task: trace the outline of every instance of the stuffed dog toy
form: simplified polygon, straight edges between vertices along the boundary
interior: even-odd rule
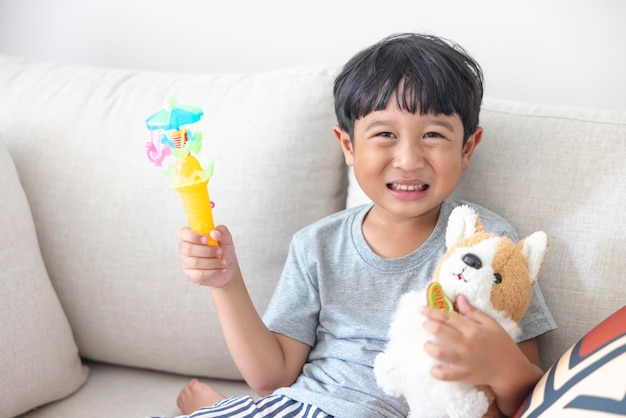
[[[501,416],[492,391],[487,387],[458,382],[439,381],[430,375],[430,368],[437,362],[424,351],[424,343],[435,338],[422,328],[425,317],[419,311],[426,304],[449,310],[454,310],[454,302],[459,294],[463,294],[471,305],[493,318],[515,339],[520,335],[519,324],[530,302],[533,287],[541,270],[548,246],[548,236],[543,232],[536,232],[516,244],[506,237],[485,232],[475,211],[468,206],[459,206],[452,211],[446,231],[446,252],[437,265],[434,278],[428,290],[408,292],[402,296],[388,333],[388,342],[384,351],[375,358],[374,371],[379,386],[389,395],[404,397],[409,405],[411,417],[455,417],[464,418]]]

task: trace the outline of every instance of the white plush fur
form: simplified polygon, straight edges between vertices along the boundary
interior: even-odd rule
[[[436,362],[423,349],[425,342],[433,337],[422,329],[423,318],[419,308],[424,305],[426,300],[425,292],[414,291],[404,294],[400,300],[396,315],[389,331],[389,342],[384,352],[376,357],[374,370],[378,384],[387,393],[393,396],[404,396],[410,408],[410,417],[451,417],[466,418],[482,416],[489,406],[486,395],[476,389],[473,385],[456,382],[443,382],[430,376],[430,369]]]
[[[430,374],[430,369],[437,362],[424,351],[424,343],[435,338],[423,329],[424,318],[419,311],[427,302],[426,291],[414,291],[402,295],[388,334],[389,340],[384,352],[375,358],[374,371],[378,383],[385,392],[393,396],[403,396],[409,405],[411,417],[451,417],[466,418],[481,417],[488,411],[489,403],[486,394],[473,385],[457,382],[446,382],[433,378]],[[494,282],[493,259],[503,238],[492,234],[468,247],[464,246],[453,247],[457,242],[478,232],[479,222],[475,212],[465,205],[454,210],[451,214],[446,235],[447,256],[442,259],[437,279],[440,283],[446,295],[453,301],[460,294],[464,294],[470,304],[492,317],[515,339],[520,333],[518,324],[505,312],[498,311],[491,303],[491,293]],[[536,280],[547,248],[547,236],[543,233],[535,233],[524,242],[522,252],[531,276],[519,280],[528,280],[530,286]],[[462,260],[468,252],[476,256],[482,261],[482,268],[474,268]]]

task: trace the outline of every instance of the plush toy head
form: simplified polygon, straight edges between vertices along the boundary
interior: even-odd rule
[[[374,372],[377,382],[386,393],[393,396],[403,396],[408,403],[412,416],[441,416],[465,418],[500,416],[493,393],[489,388],[475,386],[467,383],[442,381],[431,376],[430,369],[437,362],[424,351],[424,343],[434,338],[422,326],[424,319],[420,308],[427,304],[441,308],[451,310],[458,295],[463,294],[470,304],[493,318],[515,339],[519,334],[519,323],[530,302],[533,288],[541,269],[548,246],[548,238],[544,232],[536,232],[517,244],[503,236],[485,232],[475,211],[467,206],[459,206],[451,212],[446,233],[446,252],[439,262],[432,282],[427,291],[414,291],[403,294],[388,332],[389,339],[384,351],[377,356],[374,363]]]
[[[475,211],[468,206],[461,206],[454,209],[450,216],[446,233],[446,245],[448,249],[440,261],[436,270],[434,280],[440,283],[444,293],[453,301],[459,294],[463,294],[471,305],[495,318],[501,325],[509,319],[518,324],[523,316],[532,296],[532,290],[541,270],[548,246],[548,237],[543,231],[536,232],[517,244],[504,236],[485,232]]]

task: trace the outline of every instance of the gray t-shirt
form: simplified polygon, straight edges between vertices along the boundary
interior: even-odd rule
[[[424,289],[432,277],[436,264],[445,251],[445,231],[450,213],[454,207],[464,203],[446,200],[442,205],[437,224],[432,234],[420,248],[405,257],[389,259],[379,257],[370,249],[362,233],[362,224],[365,216],[371,208],[371,203],[337,213],[308,226],[295,234],[283,272],[264,317],[264,321],[271,330],[302,342],[312,347],[302,373],[292,386],[278,389],[276,393],[319,407],[327,413],[339,417],[405,417],[409,410],[403,399],[389,396],[377,386],[373,370],[374,359],[384,348],[390,323],[401,295],[408,291]],[[531,304],[521,324],[522,332],[520,341],[538,336],[556,327],[539,289],[536,285]],[[477,205],[471,204],[477,211],[486,231],[505,235],[517,242],[517,235],[511,226],[499,216]]]

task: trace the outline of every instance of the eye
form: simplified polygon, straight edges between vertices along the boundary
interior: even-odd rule
[[[381,132],[376,135],[384,138],[393,139],[397,138],[396,137],[395,134],[394,134],[390,132]]]
[[[494,273],[494,283],[499,284],[502,282],[502,278],[500,274],[498,273]]]
[[[447,141],[447,137],[440,133],[435,131],[429,131],[424,134],[422,140],[424,144],[432,146],[437,146]]]
[[[444,138],[442,137],[444,136],[437,132],[429,132],[424,135],[425,138]]]

